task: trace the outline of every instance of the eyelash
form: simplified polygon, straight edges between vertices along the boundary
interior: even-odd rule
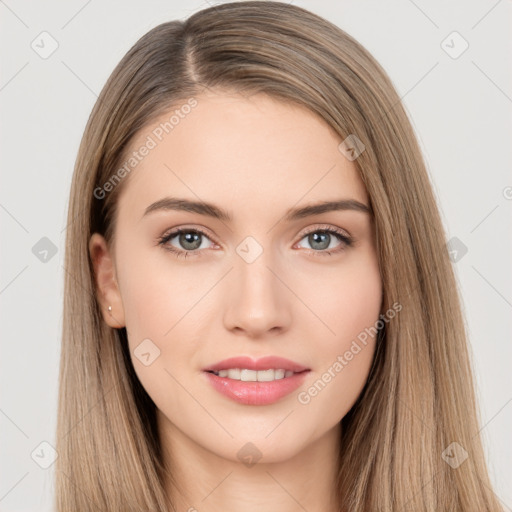
[[[204,231],[198,228],[179,228],[158,238],[158,245],[160,245],[166,250],[172,253],[177,257],[182,257],[186,258],[189,255],[198,256],[200,251],[198,250],[180,250],[166,243],[176,236],[182,233],[199,233],[211,240],[211,237]],[[327,233],[335,235],[344,245],[334,250],[308,250],[316,256],[320,256],[321,257],[338,253],[353,245],[353,239],[344,234],[342,231],[335,228],[330,227],[328,228],[317,228],[309,231],[303,234],[299,241],[313,233]]]

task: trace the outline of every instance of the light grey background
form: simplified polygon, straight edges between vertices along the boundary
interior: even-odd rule
[[[67,203],[74,162],[85,124],[97,96],[115,65],[138,38],[161,22],[184,18],[209,4],[197,1],[34,1],[0,0],[0,41],[1,177],[0,200],[1,244],[0,299],[1,308],[0,409],[0,511],[52,511],[54,468],[43,469],[38,465],[51,457],[51,448],[40,442],[55,443],[58,370],[62,316],[63,265]],[[510,20],[512,1],[432,1],[392,0],[384,2],[361,0],[326,1],[297,0],[293,2],[325,17],[358,39],[388,71],[408,111],[425,155],[449,237],[457,237],[467,248],[466,255],[459,251],[455,265],[464,301],[480,403],[482,432],[496,493],[507,510],[512,510],[512,388],[509,377],[512,358],[511,213],[512,205],[511,146],[512,88]],[[41,238],[46,237],[55,245],[56,255],[42,253]],[[59,44],[55,52],[44,59],[39,53],[51,50],[52,38]],[[470,47],[455,59],[465,42],[452,32],[457,31]]]

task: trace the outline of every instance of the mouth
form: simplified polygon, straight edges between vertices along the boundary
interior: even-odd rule
[[[295,391],[303,382],[310,369],[304,366],[284,358],[269,356],[256,360],[246,357],[239,357],[227,359],[207,368],[203,369],[203,373],[211,386],[224,396],[241,404],[250,405],[269,405],[278,401]]]
[[[295,372],[291,370],[279,369],[254,370],[243,368],[233,368],[229,369],[225,369],[217,371],[211,370],[207,372],[220,377],[238,381],[251,382],[269,382],[291,377],[297,373],[303,373],[301,372]]]

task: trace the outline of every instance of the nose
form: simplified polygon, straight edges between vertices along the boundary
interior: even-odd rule
[[[233,269],[224,283],[224,325],[228,330],[252,339],[257,339],[278,334],[288,329],[291,323],[293,294],[286,285],[286,277],[282,268],[271,256],[270,251],[264,251],[255,261],[249,262],[240,257],[236,257]]]

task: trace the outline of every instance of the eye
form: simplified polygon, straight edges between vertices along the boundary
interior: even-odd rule
[[[203,245],[204,238],[209,239],[206,233],[199,229],[195,228],[179,228],[161,237],[158,242],[165,249],[175,254],[179,257],[186,257],[189,255],[197,256],[198,250],[208,248]],[[175,237],[177,242],[182,248],[176,247],[170,243]]]
[[[301,240],[307,240],[311,247],[311,250],[315,256],[331,255],[342,251],[353,244],[352,238],[346,235],[344,232],[336,228],[328,227],[326,228],[316,229],[306,232]],[[332,243],[336,241],[336,238],[340,244],[332,246]],[[327,249],[334,249],[331,251],[325,250]]]
[[[197,228],[178,228],[164,235],[158,239],[158,244],[178,257],[196,256],[200,256],[200,249],[208,249],[203,243],[206,239],[211,241],[207,233]],[[304,233],[300,241],[306,239],[312,248],[308,251],[316,256],[331,255],[342,251],[353,244],[353,240],[339,229],[331,227],[321,227]],[[333,247],[332,243],[338,239],[338,245]],[[178,247],[170,243],[175,239]]]

